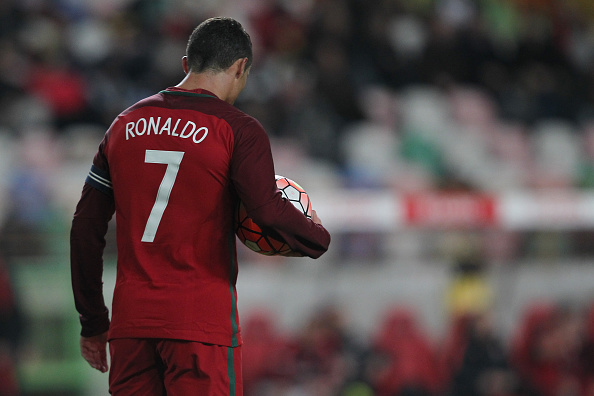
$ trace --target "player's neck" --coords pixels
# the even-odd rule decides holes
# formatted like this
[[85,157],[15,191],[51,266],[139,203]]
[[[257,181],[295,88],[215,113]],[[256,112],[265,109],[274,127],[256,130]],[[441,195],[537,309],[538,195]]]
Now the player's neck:
[[187,90],[194,90],[201,89],[206,90],[216,95],[220,100],[228,101],[229,93],[231,88],[229,85],[229,78],[223,73],[188,73],[185,77],[176,87]]

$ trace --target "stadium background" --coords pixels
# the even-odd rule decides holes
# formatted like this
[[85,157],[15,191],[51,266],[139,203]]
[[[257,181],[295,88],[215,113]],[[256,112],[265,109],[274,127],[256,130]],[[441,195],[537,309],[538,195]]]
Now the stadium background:
[[[271,137],[278,172],[303,185],[334,238],[329,253],[319,260],[268,258],[240,249],[239,302],[243,321],[246,395],[270,395],[594,395],[594,243],[594,7],[589,0],[243,0],[239,1],[143,0],[3,0],[0,7],[0,395],[106,395],[106,376],[93,372],[78,355],[78,325],[69,283],[68,236],[71,217],[98,141],[116,114],[134,102],[182,79],[180,61],[188,34],[198,21],[217,14],[235,17],[245,25],[254,41],[255,61],[248,85],[236,105],[261,120]],[[105,289],[109,299],[114,280],[115,251],[111,232],[106,252]]]

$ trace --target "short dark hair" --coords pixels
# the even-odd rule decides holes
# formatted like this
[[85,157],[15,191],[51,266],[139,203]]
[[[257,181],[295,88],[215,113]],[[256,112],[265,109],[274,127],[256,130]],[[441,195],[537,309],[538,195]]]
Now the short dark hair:
[[188,59],[188,66],[191,72],[199,73],[207,70],[217,72],[228,69],[235,61],[241,58],[248,58],[248,63],[246,68],[251,65],[253,56],[251,38],[239,22],[231,18],[223,17],[214,17],[206,20],[196,27],[189,38],[186,50],[186,55]]

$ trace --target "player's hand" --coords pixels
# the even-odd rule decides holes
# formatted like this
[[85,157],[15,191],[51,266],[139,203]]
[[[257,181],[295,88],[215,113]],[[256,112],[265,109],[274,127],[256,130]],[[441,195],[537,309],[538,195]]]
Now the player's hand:
[[322,221],[321,220],[318,216],[315,210],[312,209],[312,220],[314,223],[322,225]]
[[107,355],[106,351],[107,339],[107,332],[91,337],[80,337],[80,343],[81,355],[92,367],[104,373],[108,371]]

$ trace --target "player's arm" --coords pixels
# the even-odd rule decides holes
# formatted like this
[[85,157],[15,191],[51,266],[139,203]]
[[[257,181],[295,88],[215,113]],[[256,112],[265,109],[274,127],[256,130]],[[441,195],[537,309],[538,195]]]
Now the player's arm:
[[299,210],[292,205],[288,200],[283,199],[279,192],[277,198],[270,201],[264,205],[247,212],[250,217],[260,226],[274,229],[292,249],[296,253],[315,258],[317,258],[327,251],[331,238],[327,230],[322,226],[319,218],[316,213],[315,218],[309,219]]
[[108,228],[108,224],[115,210],[115,205],[107,171],[102,170],[102,156],[98,153],[85,184],[73,218],[70,239],[71,253],[71,279],[76,309],[79,313],[82,327],[81,335],[85,337],[95,336],[103,333],[109,329],[109,320],[108,311],[104,303],[102,278],[103,270],[103,252],[106,244],[105,237]]
[[246,208],[248,214],[260,227],[270,227],[280,234],[294,251],[313,258],[317,258],[327,251],[330,240],[330,236],[328,232],[322,225],[307,218],[288,201],[283,199],[276,186],[274,166],[269,139],[261,125],[253,119],[237,133],[232,165],[231,176],[239,196]]

